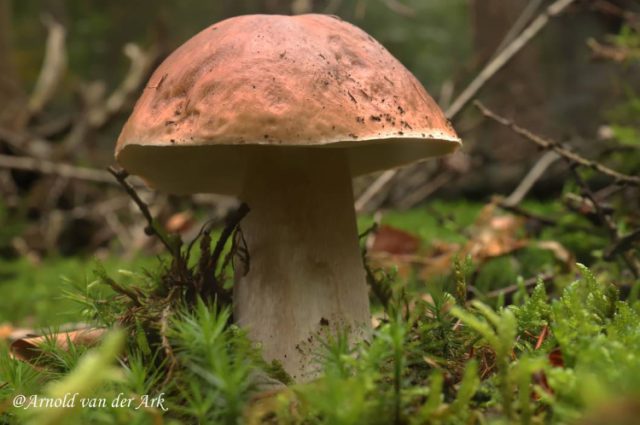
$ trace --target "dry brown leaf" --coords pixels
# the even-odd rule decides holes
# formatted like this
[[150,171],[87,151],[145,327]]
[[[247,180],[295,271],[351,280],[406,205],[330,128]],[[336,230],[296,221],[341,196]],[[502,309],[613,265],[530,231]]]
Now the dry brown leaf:
[[165,227],[169,233],[183,233],[191,229],[195,221],[193,215],[190,211],[184,211],[173,214],[169,217],[165,223]]
[[107,330],[103,328],[85,328],[66,332],[62,332],[50,335],[42,336],[28,336],[19,338],[13,341],[10,346],[10,352],[12,357],[16,359],[31,363],[35,362],[43,353],[42,349],[45,344],[52,340],[55,341],[56,346],[63,350],[68,350],[70,341],[73,345],[89,346],[96,345]]
[[473,238],[467,244],[464,250],[465,255],[470,255],[476,261],[483,262],[490,258],[504,255],[522,248],[527,244],[526,240],[518,238],[518,232],[524,227],[524,219],[510,214],[497,214],[496,204],[490,203],[482,209],[472,229]]
[[0,324],[0,340],[7,340],[11,335],[14,329],[13,326],[7,323],[3,323],[5,324]]
[[382,252],[394,255],[402,255],[415,254],[420,247],[421,241],[419,237],[408,232],[388,225],[383,225],[376,231],[370,251],[374,253]]

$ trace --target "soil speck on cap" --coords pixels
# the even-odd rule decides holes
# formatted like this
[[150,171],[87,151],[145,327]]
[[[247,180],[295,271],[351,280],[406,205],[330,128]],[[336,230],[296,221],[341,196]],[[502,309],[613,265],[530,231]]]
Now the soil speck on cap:
[[347,92],[350,98],[353,102],[357,104],[357,101],[353,95],[348,91]]
[[364,124],[365,120],[364,117],[356,117],[356,121],[359,123]]
[[323,317],[320,320],[320,325],[323,326],[328,326],[329,324],[329,320]]
[[373,121],[379,122],[381,121],[381,117],[379,116],[371,115],[370,118]]

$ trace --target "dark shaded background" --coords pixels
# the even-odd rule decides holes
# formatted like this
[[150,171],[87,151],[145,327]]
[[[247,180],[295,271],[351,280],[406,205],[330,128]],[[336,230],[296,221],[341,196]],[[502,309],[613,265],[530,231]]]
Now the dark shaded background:
[[[445,109],[518,26],[518,22],[531,21],[551,0],[310,0],[168,1],[0,0],[0,154],[21,156],[20,143],[42,150],[47,159],[105,170],[111,164],[115,140],[139,92],[134,90],[124,104],[99,126],[86,125],[83,115],[119,87],[130,66],[122,48],[133,41],[143,50],[156,52],[155,64],[192,35],[215,22],[228,17],[248,13],[333,13],[365,29],[383,44],[413,72]],[[478,97],[493,109],[523,125],[569,145],[586,155],[597,156],[608,149],[611,141],[601,133],[615,117],[617,107],[627,101],[638,85],[638,66],[595,59],[588,42],[592,39],[605,42],[620,32],[640,6],[633,0],[580,0],[554,20],[481,90]],[[429,197],[463,197],[483,200],[494,194],[509,194],[541,154],[532,146],[507,130],[482,119],[474,107],[468,106],[453,122],[466,144],[462,153],[444,161],[434,161],[405,169],[368,204],[368,210],[380,207],[410,207]],[[5,251],[15,251],[7,241],[17,234],[23,235],[29,250],[47,251],[58,247],[70,254],[81,248],[101,246],[117,235],[117,230],[107,230],[91,213],[81,214],[82,208],[91,210],[118,188],[54,177],[36,172],[0,169],[0,193],[5,210],[4,227],[14,229],[0,243]],[[48,32],[46,23],[55,20],[66,28],[67,69],[51,101],[41,110],[31,112],[27,106],[42,64]],[[160,216],[193,202],[222,214],[233,201],[217,199],[183,199],[154,195]],[[534,188],[534,196],[553,197],[562,190],[567,165],[557,163]],[[375,176],[355,181],[356,193],[363,191]],[[432,185],[444,173],[442,184]]]

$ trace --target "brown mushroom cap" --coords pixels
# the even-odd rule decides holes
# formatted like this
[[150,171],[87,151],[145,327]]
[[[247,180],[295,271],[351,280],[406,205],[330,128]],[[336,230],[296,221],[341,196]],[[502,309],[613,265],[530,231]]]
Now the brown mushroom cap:
[[460,140],[438,106],[412,74],[380,44],[362,30],[333,16],[311,14],[298,16],[252,15],[235,17],[218,23],[200,32],[172,53],[153,74],[117,141],[116,158],[125,169],[144,178],[153,186],[172,193],[213,192],[237,195],[242,183],[248,155],[261,149],[293,149],[342,148],[347,150],[352,175],[359,175],[449,153],[460,145]]

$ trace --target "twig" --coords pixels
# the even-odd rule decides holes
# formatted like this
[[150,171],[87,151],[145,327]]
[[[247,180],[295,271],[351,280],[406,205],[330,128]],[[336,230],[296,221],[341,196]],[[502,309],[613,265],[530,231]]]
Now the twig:
[[51,17],[45,17],[45,24],[48,29],[48,36],[43,64],[33,92],[29,100],[28,107],[31,114],[39,113],[52,98],[57,89],[66,69],[67,59],[65,45],[66,31],[63,25],[56,21]]
[[535,286],[540,280],[545,284],[549,282],[554,278],[554,274],[544,274],[539,276],[538,276],[527,279],[522,285],[514,284],[488,292],[484,296],[488,298],[494,298],[498,297],[502,295],[507,295],[518,291],[521,287],[528,288]]
[[214,267],[217,265],[221,254],[228,239],[244,217],[250,212],[249,205],[243,202],[238,209],[229,215],[227,222],[217,242],[211,257]]
[[441,173],[421,187],[416,190],[411,192],[411,194],[400,201],[397,205],[398,209],[405,210],[411,208],[442,187],[446,185],[454,178],[457,173],[448,171]]
[[615,256],[627,251],[631,249],[632,245],[636,242],[640,241],[640,228],[637,229],[622,237],[619,237],[618,241],[606,250],[604,254],[604,259],[609,260]]
[[592,38],[589,38],[586,43],[591,50],[593,59],[601,59],[621,63],[633,58],[638,55],[631,49],[626,47],[603,44]]
[[126,296],[138,307],[142,305],[138,297],[138,294],[132,290],[126,288],[119,284],[107,274],[103,269],[98,272],[100,278],[110,287],[117,293]]
[[128,174],[125,170],[119,170],[112,166],[108,168],[109,173],[114,176],[116,180],[124,189],[129,196],[135,203],[145,218],[148,224],[144,231],[149,235],[156,235],[176,260],[180,257],[179,249],[180,241],[172,240],[166,233],[153,217],[147,205],[139,196],[133,187],[126,181]]
[[89,181],[97,183],[116,184],[106,171],[84,167],[82,167],[23,156],[13,156],[0,154],[0,168],[5,168],[36,172],[44,174],[51,174],[66,178]]
[[[496,56],[490,61],[476,77],[454,101],[446,110],[445,114],[449,119],[453,119],[489,80],[506,64],[529,42],[544,28],[551,18],[557,16],[576,0],[557,0],[543,11],[519,36],[514,39]],[[385,185],[389,181],[398,174],[398,169],[386,171],[371,184],[376,187],[375,191],[367,189],[364,194],[357,200],[356,205],[363,209],[367,202],[363,202],[365,193],[370,201]],[[383,180],[384,184],[378,182]]]
[[471,100],[493,75],[503,67],[507,63],[550,22],[551,18],[556,17],[576,0],[557,0],[545,9],[524,29],[520,35],[511,41],[495,58],[490,61],[476,77],[458,97],[448,109],[445,114],[450,118],[456,115]]
[[499,198],[495,201],[497,206],[502,209],[523,217],[527,219],[534,220],[542,224],[549,226],[553,226],[558,223],[553,219],[542,216],[531,212],[526,210],[517,204],[513,205],[507,203]]
[[620,173],[597,162],[586,158],[562,146],[551,140],[541,137],[503,117],[496,114],[478,101],[474,101],[475,106],[481,111],[483,115],[510,129],[527,140],[531,141],[543,149],[553,151],[571,163],[576,164],[593,169],[605,175],[614,179],[617,184],[621,183],[630,185],[640,187],[640,177]]
[[355,210],[360,213],[365,207],[378,192],[397,174],[397,170],[387,170],[374,181],[361,195],[357,200],[355,204]]
[[90,126],[95,128],[103,126],[112,117],[124,109],[128,101],[132,96],[144,82],[153,64],[156,60],[159,53],[157,48],[153,47],[146,51],[142,49],[137,45],[133,43],[129,43],[124,46],[124,54],[129,58],[131,62],[129,70],[122,82],[107,99],[102,105],[93,109],[88,112],[88,119]]
[[609,1],[605,0],[595,0],[590,3],[592,9],[606,15],[608,15],[624,19],[626,23],[635,28],[637,28],[638,20],[638,14],[614,4]]
[[[585,196],[592,204],[595,209],[598,218],[600,222],[605,228],[608,231],[612,244],[616,245],[620,242],[620,237],[618,228],[611,218],[611,212],[607,212],[598,201],[595,195],[589,186],[580,175],[575,166],[571,166],[571,170],[577,183],[581,187],[583,196]],[[632,257],[625,251],[621,251],[619,254],[623,260],[627,265],[635,277],[640,276],[640,271],[633,257]]]
[[519,34],[521,34],[526,25],[543,2],[545,0],[533,0],[528,2],[516,20],[512,25],[496,49],[492,59],[502,52],[505,46],[509,45],[517,36]]
[[51,142],[36,136],[34,136],[25,132],[15,132],[6,128],[0,128],[0,140],[2,141],[12,148],[12,151],[17,152],[24,153],[32,157],[43,159],[49,158],[52,151]]
[[541,157],[539,159],[522,180],[515,190],[501,203],[505,206],[515,206],[520,203],[531,189],[544,173],[550,165],[560,158],[555,152],[548,151]]

